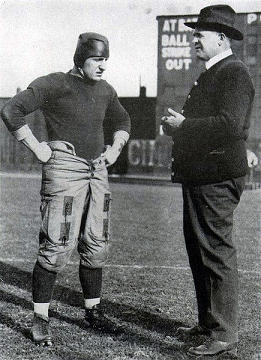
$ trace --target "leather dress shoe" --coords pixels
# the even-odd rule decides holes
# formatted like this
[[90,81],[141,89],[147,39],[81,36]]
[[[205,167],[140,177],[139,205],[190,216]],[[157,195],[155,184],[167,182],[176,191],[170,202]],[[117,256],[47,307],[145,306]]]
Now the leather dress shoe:
[[202,335],[210,335],[210,330],[200,325],[196,325],[192,327],[180,327],[177,329],[177,333],[185,335],[193,336]]
[[237,343],[222,342],[214,339],[209,339],[201,345],[197,347],[191,347],[188,351],[189,354],[193,355],[208,356],[212,356],[216,355],[223,354],[237,355]]

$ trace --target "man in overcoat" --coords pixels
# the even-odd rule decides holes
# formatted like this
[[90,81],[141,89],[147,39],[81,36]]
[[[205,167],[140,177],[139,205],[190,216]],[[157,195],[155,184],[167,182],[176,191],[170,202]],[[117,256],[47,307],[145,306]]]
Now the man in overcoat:
[[247,67],[232,53],[231,46],[232,40],[242,41],[244,35],[234,27],[236,15],[234,10],[226,5],[207,6],[201,10],[197,22],[184,24],[194,29],[193,40],[197,57],[205,62],[206,68],[194,84],[186,100],[181,114],[169,108],[169,115],[162,118],[163,132],[173,138],[173,159],[172,178],[173,182],[181,182],[183,193],[183,221],[185,242],[194,281],[198,307],[198,324],[192,327],[181,327],[178,332],[189,336],[205,334],[209,337],[202,345],[188,349],[192,355],[214,355],[222,353],[236,353],[238,340],[238,278],[236,249],[232,240],[233,220],[233,213],[239,202],[244,189],[245,179],[248,169],[246,145],[250,123],[251,108],[254,96],[254,89]]

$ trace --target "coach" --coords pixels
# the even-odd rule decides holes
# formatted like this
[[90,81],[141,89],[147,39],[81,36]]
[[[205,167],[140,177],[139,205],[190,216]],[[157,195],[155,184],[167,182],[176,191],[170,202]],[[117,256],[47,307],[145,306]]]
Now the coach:
[[233,213],[239,202],[243,191],[248,167],[245,141],[248,136],[251,108],[254,96],[254,88],[245,65],[231,51],[231,40],[243,40],[243,34],[234,27],[236,14],[232,8],[226,5],[207,6],[201,10],[197,22],[184,24],[193,29],[193,39],[197,57],[205,62],[206,68],[194,84],[184,106],[181,114],[169,109],[169,115],[162,118],[163,132],[173,138],[173,163],[172,182],[182,182],[183,196],[183,221],[185,241],[195,286],[198,308],[198,324],[190,328],[182,327],[177,330],[185,335],[208,335],[209,339],[198,347],[190,347],[189,352],[194,355],[214,355],[222,353],[236,353],[238,338],[238,281],[236,249],[232,241]]

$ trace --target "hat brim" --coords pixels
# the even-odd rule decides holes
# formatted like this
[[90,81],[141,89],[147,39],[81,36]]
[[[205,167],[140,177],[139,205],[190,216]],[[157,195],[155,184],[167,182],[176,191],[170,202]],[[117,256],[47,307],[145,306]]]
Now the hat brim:
[[218,23],[204,22],[186,22],[183,24],[193,29],[195,29],[197,27],[202,28],[208,30],[214,31],[223,32],[230,38],[238,41],[243,40],[243,34],[238,30],[232,27],[222,24]]

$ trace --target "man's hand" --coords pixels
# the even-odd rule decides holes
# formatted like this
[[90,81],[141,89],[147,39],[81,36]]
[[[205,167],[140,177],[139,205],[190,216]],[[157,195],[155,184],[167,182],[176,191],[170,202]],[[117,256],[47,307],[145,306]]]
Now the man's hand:
[[162,117],[161,122],[162,128],[163,126],[163,131],[166,135],[170,136],[173,135],[174,131],[181,125],[185,118],[183,115],[169,108],[168,111],[171,116],[166,116]]
[[52,154],[52,150],[51,149],[47,144],[46,142],[39,142],[30,129],[27,124],[17,130],[13,132],[14,137],[19,141],[25,145],[28,149],[32,151],[38,160],[42,163],[46,163],[50,158]]
[[247,155],[248,165],[250,168],[255,167],[258,163],[258,157],[254,154],[256,153],[254,153],[248,149],[247,150]]
[[122,149],[127,142],[129,138],[129,133],[123,130],[117,130],[113,135],[113,142],[112,146],[108,145],[106,151],[101,155],[104,159],[107,167],[115,163],[122,150]]
[[46,163],[50,158],[52,154],[52,149],[48,146],[46,142],[41,142],[33,151],[37,159],[42,163]]
[[104,159],[107,167],[115,163],[117,159],[120,154],[121,151],[118,148],[111,146],[108,145],[108,146],[105,152],[101,155]]

